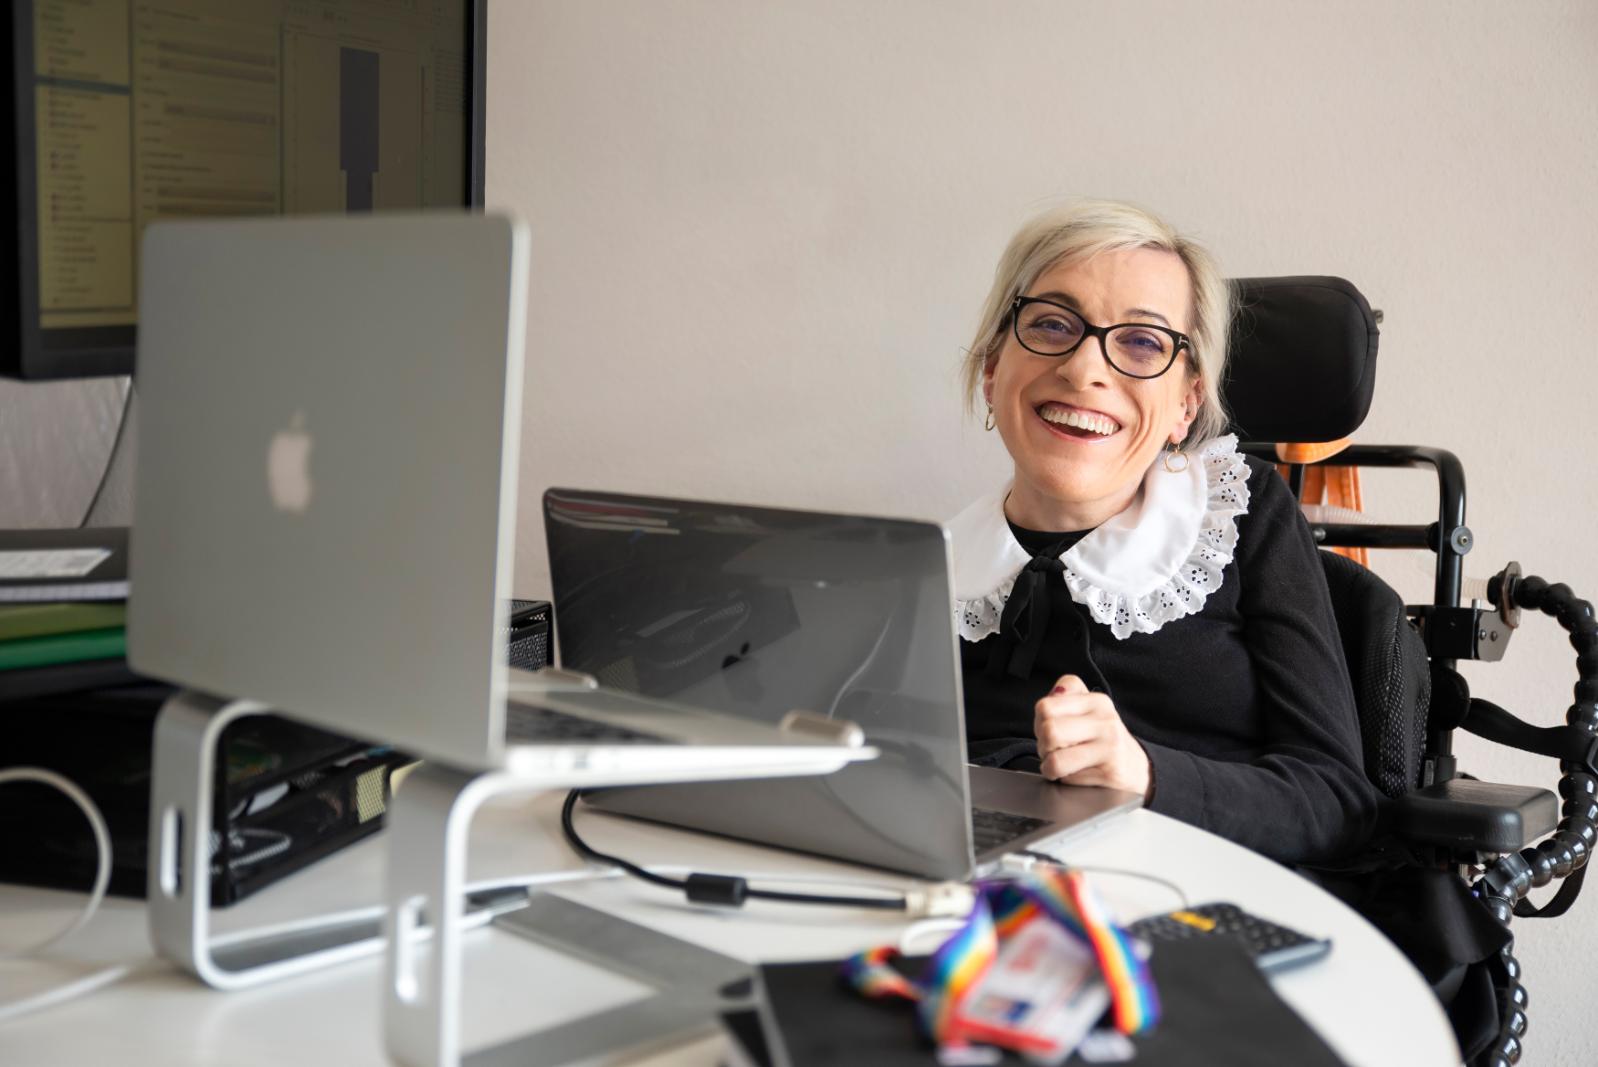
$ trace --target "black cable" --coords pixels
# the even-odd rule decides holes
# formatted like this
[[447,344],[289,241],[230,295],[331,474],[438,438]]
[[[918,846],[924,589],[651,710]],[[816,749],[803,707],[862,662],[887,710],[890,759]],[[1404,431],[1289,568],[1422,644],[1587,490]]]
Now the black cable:
[[601,852],[584,841],[574,829],[573,810],[583,791],[574,789],[568,793],[561,811],[561,829],[566,840],[578,854],[588,860],[614,866],[632,876],[658,886],[683,892],[691,902],[738,907],[748,898],[799,904],[901,911],[908,910],[905,896],[862,897],[788,892],[751,888],[742,877],[695,872],[682,879],[660,875],[619,857]]
[[123,400],[121,414],[105,465],[95,490],[79,524],[80,529],[86,526],[109,480],[109,476],[117,458],[117,454],[127,423],[134,387],[130,377]]
[[576,833],[572,817],[573,811],[582,791],[573,788],[567,795],[561,813],[561,823],[563,834],[575,851],[586,859],[614,866],[639,879],[668,888],[686,889],[684,880],[658,875],[618,857],[603,853],[591,847]]

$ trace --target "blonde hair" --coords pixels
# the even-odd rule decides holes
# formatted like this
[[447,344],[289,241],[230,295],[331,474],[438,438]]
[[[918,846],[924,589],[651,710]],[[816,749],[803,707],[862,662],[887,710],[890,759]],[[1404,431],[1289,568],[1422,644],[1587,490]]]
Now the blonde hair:
[[980,326],[963,362],[968,407],[975,410],[987,361],[1002,346],[1012,304],[1030,288],[1041,274],[1060,263],[1087,259],[1104,252],[1153,247],[1179,256],[1191,280],[1193,310],[1191,363],[1202,384],[1203,401],[1185,443],[1195,447],[1223,433],[1229,421],[1218,393],[1225,367],[1232,306],[1230,290],[1213,257],[1202,245],[1185,237],[1150,212],[1129,203],[1084,198],[1049,211],[1027,222],[1012,238],[997,267],[994,282],[983,309]]

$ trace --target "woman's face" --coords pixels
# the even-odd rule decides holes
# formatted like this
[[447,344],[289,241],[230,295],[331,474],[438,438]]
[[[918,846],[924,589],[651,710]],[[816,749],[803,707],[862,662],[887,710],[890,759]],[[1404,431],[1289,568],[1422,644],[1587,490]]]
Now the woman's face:
[[[1005,512],[1024,528],[1069,530],[1094,527],[1124,509],[1136,494],[1142,478],[1165,443],[1184,439],[1203,396],[1189,353],[1184,350],[1164,375],[1144,380],[1121,373],[1110,364],[1099,339],[1088,335],[1068,357],[1037,355],[1021,345],[1008,325],[1000,348],[984,368],[984,394],[1015,467],[1015,480]],[[1192,326],[1191,283],[1185,266],[1175,253],[1147,248],[1106,253],[1046,270],[1023,296],[1044,298],[1077,311],[1091,326],[1152,322],[1189,335]],[[1067,417],[1087,425],[1066,425]]]

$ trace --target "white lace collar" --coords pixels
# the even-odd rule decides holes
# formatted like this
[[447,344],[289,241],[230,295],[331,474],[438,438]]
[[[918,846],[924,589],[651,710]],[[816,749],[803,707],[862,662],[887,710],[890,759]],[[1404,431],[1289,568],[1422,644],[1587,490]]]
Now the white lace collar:
[[[1249,507],[1248,467],[1230,434],[1203,445],[1182,472],[1171,473],[1156,459],[1132,503],[1060,556],[1070,597],[1121,640],[1135,633],[1153,633],[1170,621],[1200,611],[1209,594],[1221,586],[1224,569],[1232,559],[1237,537],[1236,521]],[[1031,558],[1010,532],[1002,507],[1011,486],[973,503],[948,524],[953,539],[955,612],[960,636],[975,642],[995,632],[1016,577]]]

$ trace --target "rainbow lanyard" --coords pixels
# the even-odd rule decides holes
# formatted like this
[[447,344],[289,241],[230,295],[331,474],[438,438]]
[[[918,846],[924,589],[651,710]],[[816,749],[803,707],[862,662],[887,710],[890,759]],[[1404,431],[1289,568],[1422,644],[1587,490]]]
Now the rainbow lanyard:
[[1111,998],[1111,1014],[1116,1029],[1127,1034],[1138,1033],[1157,1022],[1161,1008],[1146,963],[1137,955],[1126,932],[1112,923],[1080,872],[1044,867],[1023,881],[994,881],[978,883],[976,900],[967,922],[936,951],[919,981],[912,982],[888,964],[899,952],[891,945],[868,950],[843,962],[842,976],[866,997],[905,999],[916,1003],[923,1032],[940,1044],[955,1037],[953,1023],[962,1000],[994,963],[1001,941],[1041,915],[1053,920],[1092,951]]

